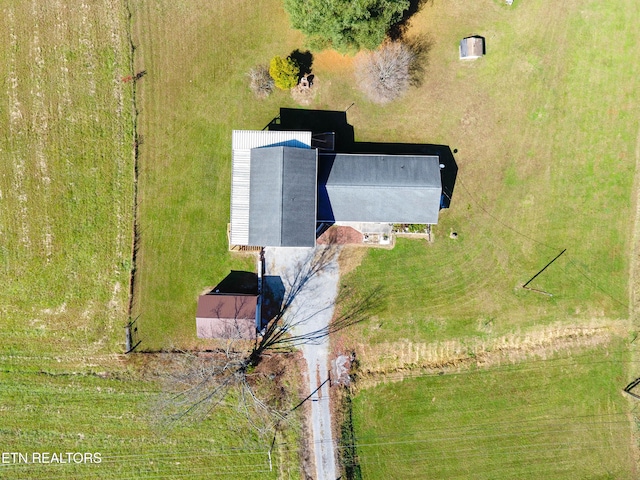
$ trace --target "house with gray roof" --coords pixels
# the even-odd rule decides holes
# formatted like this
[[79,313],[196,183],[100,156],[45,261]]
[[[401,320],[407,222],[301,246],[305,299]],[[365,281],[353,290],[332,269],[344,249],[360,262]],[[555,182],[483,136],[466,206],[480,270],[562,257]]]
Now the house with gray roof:
[[317,145],[317,132],[303,131],[263,130],[263,131],[233,131],[231,218],[229,238],[231,247],[313,247],[316,243],[316,233],[320,224],[376,225],[399,223],[437,224],[443,193],[439,157],[435,155],[416,154],[346,153],[329,151]]
[[250,157],[249,223],[248,244],[260,246],[315,246],[316,218],[317,149],[282,146],[251,149]]
[[357,222],[372,223],[404,223],[437,224],[442,191],[438,156],[385,155],[371,154],[333,154],[321,153],[319,157],[318,166],[318,201],[317,221],[325,223]]

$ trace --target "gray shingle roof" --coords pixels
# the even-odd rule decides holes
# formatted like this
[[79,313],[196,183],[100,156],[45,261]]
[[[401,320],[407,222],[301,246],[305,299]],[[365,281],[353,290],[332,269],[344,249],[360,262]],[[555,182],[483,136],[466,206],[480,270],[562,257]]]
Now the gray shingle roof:
[[442,190],[438,156],[326,154],[320,154],[318,170],[318,221],[413,223],[437,224]]
[[261,246],[315,246],[315,236],[317,149],[285,147],[280,146],[251,149],[249,216],[249,244]]

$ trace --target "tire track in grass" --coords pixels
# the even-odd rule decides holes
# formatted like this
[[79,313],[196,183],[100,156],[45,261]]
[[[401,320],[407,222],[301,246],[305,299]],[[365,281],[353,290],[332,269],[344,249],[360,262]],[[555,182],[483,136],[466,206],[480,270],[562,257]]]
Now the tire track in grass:
[[53,30],[54,36],[54,52],[57,58],[58,64],[58,76],[56,82],[60,99],[57,106],[58,114],[58,120],[74,123],[77,121],[74,112],[71,108],[72,104],[70,89],[70,85],[68,61],[66,52],[61,46],[66,44],[65,32],[69,31],[69,27],[66,21],[69,13],[66,9],[66,5],[60,0],[56,0],[54,4],[54,26]]
[[17,75],[17,63],[18,39],[15,29],[15,15],[13,9],[9,8],[5,12],[9,27],[9,40],[10,50],[7,97],[9,102],[9,127],[11,139],[10,144],[13,151],[12,156],[15,162],[14,169],[14,189],[18,203],[19,229],[19,242],[25,249],[30,250],[31,246],[30,232],[28,220],[29,212],[27,207],[28,197],[24,188],[25,170],[25,154],[19,146],[20,141],[24,136],[24,118],[22,105],[19,99],[18,90],[19,83]]
[[32,0],[32,17],[34,21],[32,29],[33,35],[30,54],[32,67],[31,72],[32,96],[32,129],[35,134],[35,156],[39,182],[44,194],[45,201],[41,202],[44,212],[42,219],[43,234],[41,243],[47,263],[51,262],[53,247],[53,234],[51,220],[47,210],[50,203],[51,194],[50,187],[51,182],[45,149],[45,145],[49,132],[49,121],[47,109],[44,99],[45,95],[42,88],[45,83],[45,63],[40,42],[40,22],[43,12],[39,11],[38,1]]
[[[91,39],[91,25],[89,19],[90,13],[90,8],[88,4],[83,1],[80,6],[81,18],[79,42],[82,48],[85,59],[85,67],[86,80],[90,97],[95,97],[96,91],[96,84],[95,73],[96,69],[95,46]],[[93,117],[97,123],[99,120],[98,115],[96,112]]]

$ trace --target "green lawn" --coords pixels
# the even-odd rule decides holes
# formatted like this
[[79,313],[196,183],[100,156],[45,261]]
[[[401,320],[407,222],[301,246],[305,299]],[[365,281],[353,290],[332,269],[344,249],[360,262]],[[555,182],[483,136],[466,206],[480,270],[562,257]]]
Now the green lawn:
[[[458,177],[450,209],[442,211],[434,242],[400,239],[393,251],[369,250],[359,267],[341,280],[346,286],[381,284],[386,295],[385,311],[346,334],[338,343],[356,351],[363,370],[376,369],[382,355],[393,357],[402,349],[408,360],[400,369],[416,367],[429,352],[446,352],[450,343],[460,345],[490,344],[505,335],[534,336],[544,328],[581,328],[596,323],[623,333],[629,314],[629,264],[631,257],[639,121],[633,110],[638,96],[638,64],[629,60],[640,54],[635,25],[640,17],[640,5],[631,1],[599,2],[571,0],[560,4],[536,0],[507,6],[500,2],[428,2],[410,23],[409,36],[425,35],[431,46],[423,83],[400,101],[383,108],[367,103],[339,70],[331,79],[334,91],[357,102],[348,112],[358,140],[447,144],[457,151]],[[518,365],[400,382],[361,390],[355,398],[355,429],[364,478],[635,478],[634,452],[629,449],[638,431],[629,422],[629,407],[620,390],[639,373],[624,345],[615,340],[611,347],[585,356],[567,341],[568,352],[555,361],[527,360],[523,352]],[[456,43],[469,33],[486,36],[487,56],[474,62],[459,62]],[[566,247],[566,253],[530,285],[554,296],[523,290],[519,287]],[[448,238],[451,231],[459,233],[456,240]],[[337,96],[323,99],[338,104]]]
[[[350,59],[326,52],[314,52],[317,95],[309,107],[342,110],[355,101],[348,114],[359,141],[442,143],[457,149],[458,177],[450,210],[442,211],[434,245],[400,240],[395,251],[372,251],[346,282],[363,285],[373,281],[384,285],[388,306],[374,325],[365,326],[356,333],[368,342],[406,338],[441,339],[481,335],[476,326],[490,321],[495,336],[539,324],[595,318],[624,318],[627,314],[632,193],[638,120],[631,115],[638,67],[631,61],[639,47],[630,40],[636,5],[630,1],[604,5],[573,0],[550,9],[544,0],[506,6],[498,2],[460,6],[439,2],[426,4],[410,23],[409,37],[424,36],[430,46],[422,84],[401,100],[383,108],[367,102],[357,90]],[[289,29],[280,1],[256,2],[205,2],[197,6],[180,2],[139,2],[134,10],[137,69],[148,72],[139,84],[141,149],[139,189],[141,238],[134,309],[144,350],[207,345],[196,340],[193,318],[197,295],[223,278],[230,269],[254,269],[253,259],[228,254],[226,233],[229,211],[231,129],[264,127],[281,106],[295,105],[287,93],[277,92],[265,101],[257,101],[248,90],[246,72],[253,65],[303,46],[303,37]],[[467,64],[457,59],[457,41],[472,31],[487,36],[487,57]],[[568,251],[531,286],[554,294],[550,297],[518,288],[565,247]],[[243,45],[230,56],[227,44]],[[457,241],[447,239],[452,229],[459,234]]]
[[[409,35],[425,34],[431,45],[423,82],[404,99],[384,108],[369,104],[357,90],[350,60],[326,53],[316,55],[317,96],[310,108],[348,110],[358,140],[447,144],[458,149],[459,174],[451,209],[442,213],[434,244],[401,240],[393,251],[372,251],[344,283],[385,285],[387,310],[352,334],[365,344],[407,338],[421,342],[505,334],[555,322],[577,323],[626,317],[638,119],[635,114],[639,55],[633,20],[640,18],[636,1],[517,2],[510,9],[501,2],[428,2],[412,21]],[[68,0],[56,2],[8,2],[0,19],[5,38],[0,47],[6,102],[1,106],[0,175],[1,375],[0,442],[4,451],[102,451],[101,466],[4,466],[1,477],[119,478],[187,476],[245,478],[297,477],[296,442],[279,447],[291,455],[284,461],[276,455],[274,472],[266,472],[268,439],[254,437],[236,414],[221,410],[207,422],[170,431],[153,429],[147,419],[159,387],[112,352],[122,352],[127,311],[132,233],[133,172],[131,92],[126,10],[123,2],[89,4]],[[254,269],[253,260],[228,254],[226,236],[229,208],[231,129],[262,129],[282,106],[295,106],[287,92],[277,92],[265,102],[253,99],[244,76],[251,66],[303,46],[302,36],[290,30],[280,0],[198,1],[143,0],[132,4],[135,71],[147,71],[137,85],[140,135],[139,198],[140,238],[134,308],[142,350],[210,345],[195,339],[194,317],[197,294],[221,280],[231,268]],[[363,470],[369,478],[406,478],[423,470],[445,478],[485,475],[507,478],[569,476],[577,471],[602,478],[631,478],[630,427],[620,389],[632,376],[622,344],[604,351],[465,374],[423,378],[362,391],[356,399],[356,426]],[[457,60],[457,41],[471,32],[486,35],[488,56],[472,64]],[[549,297],[517,288],[563,248],[568,252],[531,286],[554,293]],[[460,234],[456,241],[447,238],[452,229]]]
[[617,341],[609,347],[520,364],[452,374],[417,377],[364,390],[356,396],[352,405],[360,472],[365,479],[501,479],[556,479],[565,478],[632,479],[635,471],[631,431],[628,418],[628,403],[620,391],[626,381],[625,371],[629,357],[625,345]]
[[[640,17],[636,1],[594,2],[572,0],[558,5],[539,0],[515,3],[512,8],[497,2],[456,5],[446,2],[427,3],[413,21],[408,34],[430,38],[429,60],[423,84],[397,103],[382,109],[358,99],[349,114],[357,136],[368,141],[441,142],[459,150],[455,155],[459,170],[450,210],[442,210],[434,242],[399,240],[394,251],[371,250],[360,267],[345,279],[345,283],[356,286],[376,282],[384,286],[388,308],[377,319],[352,334],[364,344],[403,339],[434,341],[487,334],[477,326],[491,324],[490,336],[560,321],[579,323],[595,318],[626,318],[628,314],[628,282],[634,198],[633,188],[639,123],[632,106],[638,95],[638,64],[628,61],[640,54],[633,20]],[[457,41],[470,32],[486,36],[487,56],[467,64],[457,59]],[[566,247],[566,253],[529,286],[551,293],[552,297],[518,288]],[[456,241],[448,238],[451,231],[459,233]]]
[[276,92],[266,101],[257,101],[249,90],[246,74],[253,65],[267,62],[275,55],[284,56],[303,45],[301,36],[288,28],[288,22],[280,0],[240,1],[153,1],[137,2],[134,13],[135,24],[136,64],[148,73],[139,84],[141,114],[139,126],[143,141],[140,158],[139,207],[141,242],[136,282],[135,307],[142,349],[153,350],[174,346],[185,347],[207,344],[197,342],[194,317],[197,297],[205,288],[214,286],[228,274],[230,269],[255,269],[254,259],[229,254],[226,231],[229,220],[231,149],[231,130],[236,129],[261,129],[278,114],[280,106],[294,105],[287,92]]
[[22,363],[18,371],[4,371],[0,376],[0,397],[2,401],[0,443],[4,452],[22,452],[30,458],[33,452],[87,452],[100,454],[102,463],[68,464],[5,464],[0,467],[0,476],[4,479],[45,478],[70,479],[215,478],[276,478],[282,468],[284,478],[297,478],[295,467],[292,472],[290,463],[283,465],[279,449],[286,448],[296,449],[296,445],[276,448],[273,461],[275,470],[270,471],[267,453],[272,438],[259,437],[233,407],[219,409],[216,414],[196,424],[187,424],[172,428],[161,424],[154,426],[154,405],[157,400],[158,387],[133,372],[115,368],[113,362],[96,368],[78,368],[76,372],[48,369],[27,371]]

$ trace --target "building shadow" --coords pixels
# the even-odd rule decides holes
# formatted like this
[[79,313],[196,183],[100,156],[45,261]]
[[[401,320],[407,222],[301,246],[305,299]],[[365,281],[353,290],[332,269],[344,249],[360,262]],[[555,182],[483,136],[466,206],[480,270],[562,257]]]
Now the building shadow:
[[396,155],[415,155],[436,156],[439,158],[442,189],[442,196],[440,208],[449,208],[452,200],[458,169],[453,153],[448,145],[431,144],[397,143],[361,142],[354,142],[352,151],[347,153],[375,154]]
[[317,213],[316,218],[322,223],[320,228],[316,231],[316,237],[318,237],[335,222],[335,219],[326,185],[328,177],[334,162],[334,156],[324,157],[321,165],[318,166],[317,193]]
[[286,108],[280,108],[280,114],[271,121],[265,128],[270,130],[281,131],[310,131],[315,138],[325,137],[327,133],[334,133],[334,150],[340,152],[345,152],[352,148],[354,141],[354,130],[352,126],[347,123],[346,111],[311,110]]
[[238,271],[232,270],[222,281],[211,290],[208,294],[224,294],[247,295],[258,295],[258,278],[256,273],[243,271]]
[[[336,153],[368,154],[401,155],[415,155],[438,156],[441,168],[442,196],[440,208],[449,208],[452,200],[458,171],[458,167],[453,154],[449,146],[436,144],[367,142],[355,142],[354,129],[347,121],[346,111],[310,110],[303,109],[281,108],[280,114],[269,123],[266,128],[270,130],[287,131],[311,131],[314,138],[333,132],[335,136],[334,141]],[[318,188],[318,205],[329,205],[326,189]],[[322,211],[319,217],[330,221],[333,217],[333,211]],[[325,178],[318,178],[318,184],[323,186]]]

